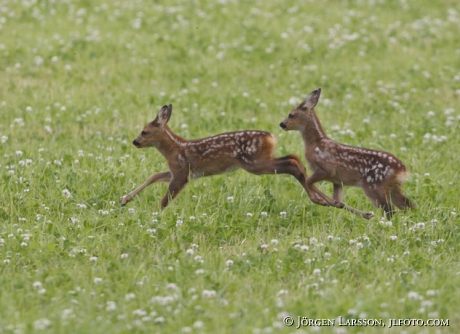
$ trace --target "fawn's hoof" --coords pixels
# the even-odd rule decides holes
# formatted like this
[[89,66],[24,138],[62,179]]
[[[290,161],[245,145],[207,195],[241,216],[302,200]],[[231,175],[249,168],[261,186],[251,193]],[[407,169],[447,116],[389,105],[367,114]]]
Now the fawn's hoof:
[[363,216],[364,218],[368,220],[374,217],[374,214],[372,213],[365,213]]

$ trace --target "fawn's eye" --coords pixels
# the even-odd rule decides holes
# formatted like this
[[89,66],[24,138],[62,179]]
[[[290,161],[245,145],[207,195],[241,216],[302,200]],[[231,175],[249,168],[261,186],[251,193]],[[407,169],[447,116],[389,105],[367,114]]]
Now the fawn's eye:
[[146,131],[142,131],[141,134],[141,136],[146,136],[147,134],[147,132]]
[[289,114],[288,117],[289,119],[293,119],[295,117],[291,114]]

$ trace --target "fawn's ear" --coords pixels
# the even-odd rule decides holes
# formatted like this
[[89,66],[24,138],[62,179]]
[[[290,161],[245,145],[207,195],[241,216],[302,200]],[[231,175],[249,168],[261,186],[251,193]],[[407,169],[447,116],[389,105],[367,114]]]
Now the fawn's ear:
[[169,120],[171,116],[172,112],[172,106],[170,103],[167,107],[166,105],[162,107],[157,116],[153,122],[159,125],[163,125],[167,123]]
[[311,109],[315,107],[318,101],[321,94],[321,88],[318,88],[312,92],[306,97],[305,101],[300,104],[298,108],[305,111]]

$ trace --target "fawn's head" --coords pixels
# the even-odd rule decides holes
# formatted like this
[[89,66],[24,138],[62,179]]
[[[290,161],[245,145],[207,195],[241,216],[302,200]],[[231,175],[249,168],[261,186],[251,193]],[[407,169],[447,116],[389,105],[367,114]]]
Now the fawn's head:
[[309,120],[309,111],[312,111],[316,105],[319,99],[321,92],[321,88],[319,88],[308,95],[304,101],[297,107],[290,112],[288,116],[284,121],[279,124],[282,129],[286,131],[293,130],[301,130]]
[[141,148],[155,146],[155,144],[162,140],[166,133],[165,127],[171,116],[172,110],[172,106],[171,104],[163,106],[154,120],[145,126],[139,136],[132,142],[137,148]]

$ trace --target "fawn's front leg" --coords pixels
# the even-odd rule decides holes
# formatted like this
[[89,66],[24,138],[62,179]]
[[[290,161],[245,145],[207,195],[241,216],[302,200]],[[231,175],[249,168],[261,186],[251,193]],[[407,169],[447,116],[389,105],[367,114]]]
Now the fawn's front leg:
[[188,178],[187,176],[183,177],[179,177],[173,176],[169,185],[167,193],[164,196],[161,201],[161,210],[165,209],[169,202],[171,200],[175,198],[188,182]]
[[125,206],[129,201],[141,191],[151,184],[157,182],[170,182],[171,178],[171,173],[172,172],[169,171],[165,172],[161,172],[152,174],[144,183],[134,190],[128,194],[123,197],[122,201],[121,206]]

